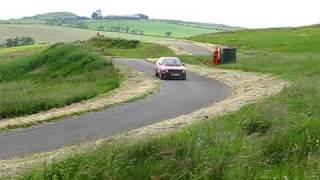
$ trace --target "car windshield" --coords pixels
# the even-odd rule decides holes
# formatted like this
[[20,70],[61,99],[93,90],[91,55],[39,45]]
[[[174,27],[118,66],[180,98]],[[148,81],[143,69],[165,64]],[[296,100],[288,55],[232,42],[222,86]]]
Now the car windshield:
[[170,65],[168,66],[173,65],[181,65],[182,64],[180,60],[178,59],[164,59],[163,62],[164,65]]

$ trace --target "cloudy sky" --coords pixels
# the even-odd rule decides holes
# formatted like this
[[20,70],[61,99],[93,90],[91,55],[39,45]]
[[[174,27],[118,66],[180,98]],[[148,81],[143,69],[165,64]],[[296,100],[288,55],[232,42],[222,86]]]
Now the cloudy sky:
[[70,11],[82,16],[90,16],[93,11],[100,8],[106,16],[110,14],[116,15],[140,13],[145,13],[153,18],[172,19],[195,21],[204,22],[219,23],[237,26],[256,28],[270,27],[299,26],[320,23],[320,0],[231,0],[144,0],[10,0],[1,3],[0,10],[0,19],[19,18],[25,16],[29,16],[40,13],[60,11]]

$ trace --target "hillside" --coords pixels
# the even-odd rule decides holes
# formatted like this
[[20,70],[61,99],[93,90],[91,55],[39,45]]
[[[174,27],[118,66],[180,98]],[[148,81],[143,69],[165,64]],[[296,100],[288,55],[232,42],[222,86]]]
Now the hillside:
[[146,59],[151,57],[156,58],[158,58],[164,56],[174,56],[175,54],[168,48],[157,44],[142,42],[134,40],[117,39],[113,39],[102,37],[93,37],[84,43],[85,46],[92,49],[94,51],[98,51],[103,55],[107,56],[122,57],[126,57],[131,58],[133,57],[138,58],[142,58]]
[[75,14],[70,12],[51,12],[53,13],[49,13],[41,14],[29,17],[25,17],[22,19],[29,19],[46,20],[63,19],[68,18],[75,18],[79,17]]
[[202,27],[195,27],[178,24],[168,23],[163,21],[153,20],[97,20],[99,21],[93,20],[86,20],[85,23],[89,29],[96,30],[112,31],[113,29],[118,27],[122,29],[121,31],[130,33],[133,31],[137,31],[134,33],[155,36],[161,36],[166,37],[166,32],[172,32],[171,37],[187,37],[201,34],[212,33],[221,31],[221,30],[201,28]]
[[[4,41],[8,38],[12,38],[20,36],[25,36],[32,37],[38,43],[47,43],[66,42],[70,42],[80,40],[86,40],[96,35],[98,31],[92,30],[72,28],[59,26],[51,26],[35,24],[5,24],[0,24],[0,42]],[[100,30],[100,34],[110,37],[117,38],[133,39],[138,40],[150,42],[158,42],[164,40],[164,38],[148,36],[143,36],[139,35],[122,33],[110,32],[101,32]]]
[[159,19],[158,21],[166,22],[167,23],[181,25],[194,27],[206,29],[217,30],[224,31],[239,30],[244,28],[239,27],[235,27],[222,24],[205,23],[197,22],[184,21],[178,20],[165,20]]
[[216,34],[209,34],[191,38],[193,40],[205,42],[215,43],[234,46],[243,49],[253,49],[269,51],[284,52],[296,53],[303,52],[319,52],[320,42],[319,38],[320,34],[320,27],[314,26],[308,26],[310,27],[294,28],[271,29],[255,30],[245,30],[234,32],[228,32]]
[[[73,13],[69,12],[55,12],[51,13],[48,13],[27,17],[20,19],[14,19],[3,21],[0,20],[0,24],[43,24],[57,26],[63,26],[76,28],[96,30],[112,32],[119,32],[127,34],[134,34],[151,36],[170,37],[180,38],[194,36],[202,34],[212,33],[224,31],[236,30],[240,28],[219,24],[202,23],[172,20],[144,19],[137,20],[123,19],[122,20],[121,16],[112,16],[112,18],[109,16],[104,19],[98,20],[90,19],[85,17],[81,17]],[[168,31],[171,34],[167,34]]]
[[[85,100],[107,92],[119,86],[120,80],[120,76],[117,71],[113,66],[112,62],[100,56],[90,52],[82,46],[70,44],[56,44],[43,51],[28,56],[18,57],[14,59],[0,61],[0,115],[0,119],[14,117],[28,114],[32,114],[54,108],[61,107]],[[43,48],[40,46],[36,47],[34,46],[31,48]],[[16,51],[16,48],[11,51]]]
[[63,177],[74,178],[89,177],[93,179],[104,179],[108,178],[123,179],[151,179],[236,179],[277,179],[318,179],[320,175],[320,79],[320,35],[319,27],[253,30],[247,30],[229,33],[222,33],[203,35],[191,38],[193,40],[218,44],[225,44],[239,48],[239,60],[237,64],[222,65],[218,68],[235,69],[247,71],[268,73],[291,82],[291,86],[287,87],[279,94],[243,108],[240,111],[215,118],[210,118],[167,136],[143,141],[133,144],[122,144],[111,146],[105,146],[94,151],[69,158],[61,162],[57,162],[49,167],[40,167],[25,175],[22,179],[37,179],[45,176],[46,178]]

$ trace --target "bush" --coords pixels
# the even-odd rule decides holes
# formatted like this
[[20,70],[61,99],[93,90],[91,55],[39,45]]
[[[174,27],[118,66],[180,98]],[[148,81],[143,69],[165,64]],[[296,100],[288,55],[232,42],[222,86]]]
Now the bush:
[[90,39],[86,42],[84,44],[90,47],[101,48],[111,48],[128,49],[133,49],[137,47],[140,43],[141,42],[137,40],[133,40],[119,39],[121,38],[116,39],[101,37],[95,37]]
[[286,132],[281,132],[266,143],[263,154],[267,162],[273,164],[277,164],[286,162],[291,161],[298,162],[302,160],[306,157],[308,157],[314,154],[319,155],[320,151],[320,122],[317,120],[310,120]]
[[31,45],[35,44],[35,40],[33,38],[29,37],[15,37],[17,38],[12,38],[6,39],[5,43],[3,43],[2,47],[13,47],[20,46]]
[[249,117],[248,117],[241,122],[241,126],[247,135],[251,135],[255,133],[261,134],[265,134],[271,127],[276,125],[279,121],[284,121],[284,119],[288,118],[288,112],[287,107],[283,105],[276,102],[262,102],[262,103],[255,105],[253,105],[253,111],[254,113]]
[[267,132],[270,127],[272,126],[272,122],[269,121],[265,119],[250,119],[249,121],[245,121],[243,124],[243,128],[248,135],[254,134],[255,133],[259,133],[263,134]]

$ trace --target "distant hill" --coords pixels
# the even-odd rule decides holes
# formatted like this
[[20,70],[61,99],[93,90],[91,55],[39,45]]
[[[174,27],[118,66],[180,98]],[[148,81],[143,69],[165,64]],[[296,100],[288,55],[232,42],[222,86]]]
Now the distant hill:
[[[46,20],[55,20],[72,19],[82,19],[85,17],[81,17],[73,13],[69,12],[51,12],[53,13],[48,13],[36,15],[35,16],[25,17],[22,19],[29,19]],[[84,18],[87,19],[89,18]]]
[[172,24],[188,26],[199,28],[205,29],[216,30],[234,30],[245,29],[241,27],[230,26],[222,24],[207,23],[195,22],[190,21],[172,20],[162,19],[158,19],[156,20]]

